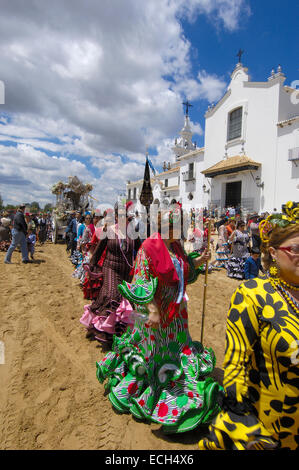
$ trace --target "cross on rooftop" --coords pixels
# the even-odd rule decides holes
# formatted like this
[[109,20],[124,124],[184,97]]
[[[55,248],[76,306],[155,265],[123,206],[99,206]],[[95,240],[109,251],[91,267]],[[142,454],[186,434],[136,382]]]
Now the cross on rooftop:
[[239,50],[236,56],[239,57],[239,63],[241,63],[241,59],[243,54],[244,54],[244,50],[240,49]]
[[186,100],[187,101],[182,103],[185,107],[186,105],[186,116],[188,116],[189,112],[189,107],[190,107],[194,106]]

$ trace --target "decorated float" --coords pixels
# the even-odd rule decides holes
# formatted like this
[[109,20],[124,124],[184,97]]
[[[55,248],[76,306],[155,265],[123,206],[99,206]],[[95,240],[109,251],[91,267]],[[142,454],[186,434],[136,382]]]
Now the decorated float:
[[56,203],[53,212],[53,230],[52,239],[53,243],[57,243],[59,239],[63,238],[70,214],[77,210],[83,213],[89,208],[92,208],[92,203],[90,193],[94,187],[90,184],[83,184],[76,175],[68,178],[68,184],[60,181],[53,185],[51,189],[53,194],[56,195]]

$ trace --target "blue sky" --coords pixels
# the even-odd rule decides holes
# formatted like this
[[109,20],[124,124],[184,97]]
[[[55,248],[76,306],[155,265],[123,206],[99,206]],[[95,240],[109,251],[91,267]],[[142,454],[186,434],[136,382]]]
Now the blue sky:
[[142,178],[147,147],[154,165],[159,171],[164,160],[169,161],[173,159],[171,147],[183,124],[184,114],[182,103],[187,97],[193,105],[190,112],[195,138],[199,146],[204,146],[204,114],[209,104],[220,99],[229,83],[231,74],[238,60],[236,55],[240,47],[245,50],[242,63],[248,67],[252,81],[266,81],[272,69],[281,64],[288,85],[299,78],[299,64],[297,51],[298,31],[296,1],[218,0],[152,0],[148,2],[137,0],[84,0],[51,1],[39,1],[5,0],[2,4],[0,23],[0,51],[1,57],[0,80],[5,84],[5,104],[0,104],[0,193],[6,204],[37,200],[43,205],[54,200],[49,188],[59,180],[66,181],[68,176],[75,175],[94,185],[93,196],[103,205],[113,204],[119,192],[124,190],[126,181]]
[[[298,18],[296,14],[299,4],[294,0],[283,2],[276,0],[271,1],[267,0],[260,1],[254,0],[247,2],[251,12],[245,11],[240,18],[237,29],[229,31],[219,27],[215,30],[215,24],[207,17],[201,16],[192,24],[186,21],[182,22],[185,36],[192,43],[192,60],[193,74],[196,75],[199,66],[210,73],[222,78],[229,84],[230,76],[238,60],[236,55],[240,48],[244,51],[242,62],[248,69],[252,81],[266,81],[272,69],[276,70],[280,63],[286,76],[286,85],[290,85],[292,81],[299,80],[299,61],[297,44],[299,40]],[[207,107],[207,100],[194,101],[194,106],[191,111],[191,115],[204,127],[204,113]],[[204,146],[204,136],[196,137]]]

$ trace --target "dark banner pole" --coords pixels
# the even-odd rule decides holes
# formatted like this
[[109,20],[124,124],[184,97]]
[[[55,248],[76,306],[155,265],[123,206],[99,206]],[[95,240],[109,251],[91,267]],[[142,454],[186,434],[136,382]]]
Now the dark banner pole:
[[153,196],[150,179],[150,171],[149,166],[148,157],[146,157],[145,169],[144,174],[143,185],[142,190],[140,196],[140,201],[142,205],[146,207],[147,219],[147,237],[151,236],[150,235],[150,205],[152,204],[153,200]]

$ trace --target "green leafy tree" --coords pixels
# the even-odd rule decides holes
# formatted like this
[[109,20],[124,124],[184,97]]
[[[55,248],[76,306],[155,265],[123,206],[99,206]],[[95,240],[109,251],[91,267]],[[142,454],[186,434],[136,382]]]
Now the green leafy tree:
[[36,213],[40,211],[40,206],[38,202],[37,201],[33,201],[30,206],[30,210],[32,213]]
[[44,212],[51,212],[53,208],[52,204],[51,203],[47,203],[44,207]]

